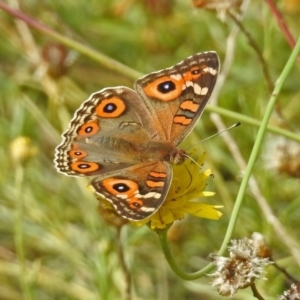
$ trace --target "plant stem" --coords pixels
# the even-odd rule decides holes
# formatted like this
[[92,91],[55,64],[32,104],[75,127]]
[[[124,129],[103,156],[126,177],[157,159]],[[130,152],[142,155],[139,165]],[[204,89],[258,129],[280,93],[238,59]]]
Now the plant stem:
[[232,19],[246,37],[250,46],[253,48],[260,62],[262,69],[266,82],[269,93],[271,93],[274,87],[273,83],[272,82],[266,62],[259,47],[254,39],[251,35],[246,29],[241,22],[237,19],[235,15],[229,11],[228,13]]
[[297,43],[290,56],[285,66],[276,83],[272,94],[269,101],[256,138],[245,172],[237,197],[233,210],[232,214],[223,243],[218,253],[220,256],[224,253],[231,238],[235,225],[237,221],[239,211],[243,202],[244,197],[253,168],[259,153],[260,148],[263,141],[264,135],[278,95],[283,85],[295,62],[300,51],[300,38],[299,36]]
[[213,264],[209,264],[204,268],[196,272],[192,273],[187,273],[181,270],[178,266],[173,256],[169,245],[167,239],[167,229],[163,230],[158,230],[157,232],[160,244],[163,251],[165,257],[169,265],[175,274],[181,278],[185,280],[194,280],[200,278],[209,272],[213,268]]
[[264,300],[264,299],[260,294],[258,291],[254,282],[252,282],[250,286],[254,297],[260,300]]
[[[231,238],[238,216],[239,211],[241,207],[251,174],[255,163],[259,153],[259,150],[263,141],[264,135],[266,131],[268,122],[274,108],[277,97],[295,62],[298,54],[300,51],[300,36],[298,41],[276,83],[268,104],[257,135],[249,160],[237,197],[227,231],[220,249],[217,255],[223,255]],[[167,229],[163,230],[158,230],[157,232],[160,244],[168,263],[172,270],[181,278],[187,280],[196,280],[212,270],[214,264],[209,264],[202,269],[194,273],[187,273],[181,270],[176,263],[170,249],[167,239]],[[257,299],[263,299],[262,297]]]

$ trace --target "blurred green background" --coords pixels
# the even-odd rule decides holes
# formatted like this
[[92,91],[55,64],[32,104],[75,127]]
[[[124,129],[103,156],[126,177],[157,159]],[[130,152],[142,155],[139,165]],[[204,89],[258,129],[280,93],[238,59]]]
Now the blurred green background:
[[[72,49],[58,44],[56,40],[39,31],[34,30],[0,9],[0,158],[1,162],[0,183],[0,299],[126,299],[126,281],[120,257],[122,251],[132,279],[132,299],[222,299],[210,284],[209,276],[192,282],[183,281],[172,273],[164,258],[155,233],[145,227],[124,226],[120,232],[113,226],[107,224],[99,213],[94,195],[86,189],[87,179],[67,177],[56,172],[53,163],[54,150],[61,140],[60,135],[65,129],[74,112],[89,94],[105,87],[118,85],[133,86],[134,76],[118,71]],[[20,1],[20,10],[66,37],[71,38],[143,74],[168,67],[195,53],[210,50],[218,51],[222,64],[225,58],[231,57],[232,61],[218,95],[218,106],[240,114],[240,119],[220,115],[227,127],[240,120],[243,125],[230,131],[233,140],[230,144],[236,146],[247,161],[259,128],[242,121],[243,115],[261,120],[270,94],[258,58],[244,35],[236,30],[236,26],[229,16],[222,23],[215,10],[194,7],[192,1],[175,0],[43,1]],[[259,204],[260,198],[249,190],[239,216],[234,238],[249,236],[255,231],[262,233],[271,247],[274,259],[292,274],[299,274],[299,266],[291,252],[291,245],[285,239],[290,238],[298,252],[300,243],[299,223],[300,207],[299,178],[299,144],[274,134],[268,134],[253,173],[261,193],[272,210],[277,221],[289,235],[283,236]],[[206,168],[211,168],[216,177],[209,182],[208,190],[215,191],[217,195],[204,201],[224,206],[221,221],[214,221],[190,217],[174,225],[169,233],[170,242],[175,258],[183,269],[193,272],[207,265],[207,254],[217,252],[223,239],[243,173],[226,141],[220,136],[207,141],[198,148],[201,153],[203,147],[207,154]],[[238,1],[219,1],[229,4],[234,14],[238,15],[243,11],[243,25],[257,43],[273,82],[278,78],[291,51],[267,5],[261,1],[246,1],[241,8]],[[271,123],[295,132],[299,131],[300,96],[299,79],[300,65],[298,61],[292,71],[279,97]],[[270,265],[267,275],[268,281],[258,281],[259,289],[266,299],[273,299],[290,285],[285,277]],[[285,0],[276,2],[294,36],[299,35],[300,21],[300,1]],[[217,132],[216,125],[210,117],[211,109],[207,109],[193,132],[183,144],[190,145]],[[251,290],[238,291],[234,299],[253,299]],[[291,172],[289,162],[296,165],[295,172]],[[14,8],[17,1],[5,1]],[[292,147],[297,155],[289,155]],[[284,144],[278,147],[278,141]]]

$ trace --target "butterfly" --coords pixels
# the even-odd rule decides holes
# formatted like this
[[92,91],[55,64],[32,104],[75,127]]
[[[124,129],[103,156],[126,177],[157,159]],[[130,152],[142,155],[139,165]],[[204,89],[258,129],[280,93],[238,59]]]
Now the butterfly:
[[68,128],[62,135],[62,142],[56,147],[55,158],[55,166],[58,171],[66,175],[75,176],[96,176],[91,182],[91,187],[96,194],[110,202],[118,214],[124,218],[135,221],[143,220],[156,212],[164,202],[171,184],[173,175],[172,164],[178,164],[184,161],[187,153],[177,147],[187,136],[196,124],[201,115],[212,92],[219,72],[219,59],[216,52],[211,51],[196,54],[191,56],[171,67],[145,75],[135,82],[134,90],[122,86],[106,88],[94,93],[85,101],[81,105],[70,122]]

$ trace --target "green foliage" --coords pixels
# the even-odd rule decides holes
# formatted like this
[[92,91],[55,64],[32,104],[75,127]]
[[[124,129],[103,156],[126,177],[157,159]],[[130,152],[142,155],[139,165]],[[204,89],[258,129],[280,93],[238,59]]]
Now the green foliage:
[[[222,62],[232,54],[233,59],[218,98],[218,106],[240,114],[238,119],[223,115],[222,120],[228,125],[241,120],[243,125],[230,131],[234,143],[247,163],[259,128],[243,120],[244,115],[259,120],[263,118],[270,95],[257,55],[242,33],[232,34],[236,25],[228,15],[225,24],[219,20],[215,12],[193,7],[190,1],[161,1],[159,9],[150,1],[107,0],[103,1],[31,1],[24,2],[20,10],[64,36],[106,55],[100,59],[96,59],[74,47],[52,46],[58,41],[46,33],[29,27],[3,11],[0,11],[0,91],[0,156],[1,162],[0,185],[0,299],[130,299],[125,295],[128,284],[123,265],[124,260],[132,279],[132,299],[221,299],[209,284],[210,278],[205,278],[192,282],[185,282],[172,273],[163,256],[156,234],[146,227],[137,228],[130,225],[123,227],[120,236],[118,230],[107,224],[98,212],[96,198],[86,189],[87,179],[66,177],[56,172],[53,163],[54,149],[60,142],[60,135],[65,129],[74,111],[89,94],[108,86],[125,85],[131,87],[137,76],[168,67],[195,53],[210,50],[218,51]],[[292,245],[300,252],[299,217],[300,211],[299,180],[284,171],[275,172],[267,168],[266,160],[276,163],[276,146],[269,147],[282,136],[269,133],[253,172],[261,194],[266,200],[280,226],[288,233],[283,236],[261,205],[260,198],[250,187],[242,206],[234,233],[234,239],[248,236],[255,231],[262,233],[272,248],[273,258],[292,274],[299,274],[296,255],[292,250]],[[208,189],[216,191],[216,196],[208,198],[213,204],[224,205],[223,216],[220,221],[192,218],[188,218],[174,225],[169,232],[174,257],[183,269],[194,272],[207,265],[207,254],[218,252],[224,237],[244,171],[237,162],[236,152],[230,152],[228,145],[220,136],[201,144],[207,153],[206,167],[211,168],[215,176]],[[260,2],[252,1],[244,14],[243,25],[258,45],[273,83],[279,76],[291,52],[268,7]],[[299,62],[297,62],[279,96],[272,123],[295,132],[299,131]],[[266,282],[259,283],[259,289],[266,299],[273,299],[285,289],[285,278],[269,265]],[[208,108],[184,146],[192,144],[218,131],[209,116],[213,108]],[[299,27],[299,16],[282,8],[293,33]],[[46,58],[51,48],[67,55],[67,60],[55,65],[55,57]],[[234,299],[253,299],[251,290],[241,290]],[[114,66],[113,61],[124,63],[124,69],[119,65]],[[234,50],[227,51],[228,42],[232,44]],[[288,153],[289,143],[284,150]]]

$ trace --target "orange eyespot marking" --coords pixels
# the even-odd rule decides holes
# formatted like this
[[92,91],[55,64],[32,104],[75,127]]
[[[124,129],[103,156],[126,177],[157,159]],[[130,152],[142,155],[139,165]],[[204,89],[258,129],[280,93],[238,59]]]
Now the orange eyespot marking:
[[97,120],[92,120],[94,121],[90,121],[84,124],[79,128],[78,135],[83,137],[95,135],[99,130],[100,128]]
[[102,167],[97,163],[89,162],[79,161],[77,162],[73,162],[71,165],[71,169],[76,172],[83,174],[84,174],[96,171]]
[[129,207],[133,210],[140,210],[140,208],[144,205],[143,201],[134,197],[131,197],[128,202]]
[[84,151],[77,149],[72,149],[74,150],[70,150],[69,153],[70,157],[73,158],[81,159],[87,156],[87,153]]
[[165,76],[155,80],[155,81],[148,84],[144,89],[144,91],[147,96],[155,98],[162,101],[171,101],[176,99],[180,95],[182,91],[183,81],[181,80],[176,80],[173,78],[166,76]]
[[166,173],[162,172],[158,172],[152,171],[148,174],[151,176],[157,178],[166,178],[167,174],[166,176]]
[[193,67],[191,70],[183,74],[183,77],[185,81],[192,81],[198,79],[201,75],[201,70],[197,67]]
[[180,108],[184,110],[187,110],[192,112],[196,112],[198,110],[199,106],[200,105],[196,103],[191,100],[187,100],[185,101],[180,104]]
[[133,196],[136,191],[138,191],[139,187],[139,186],[135,181],[131,180],[122,179],[114,178],[107,178],[102,181],[102,184],[106,191],[114,195],[125,195],[129,198]]
[[146,183],[147,186],[151,188],[156,188],[163,187],[165,183],[164,181],[155,181],[147,180]]
[[114,118],[118,117],[125,111],[126,107],[126,106],[124,102],[121,98],[115,97],[110,97],[112,98],[104,99],[100,102],[96,108],[96,113],[99,117],[108,118]]
[[182,115],[178,115],[174,117],[173,122],[177,124],[183,125],[185,126],[190,124],[192,120],[191,118],[188,118]]

